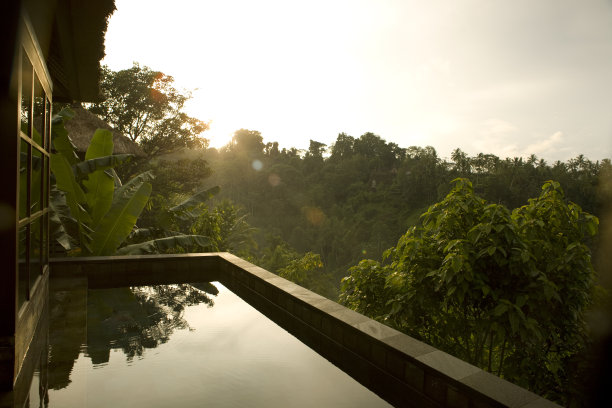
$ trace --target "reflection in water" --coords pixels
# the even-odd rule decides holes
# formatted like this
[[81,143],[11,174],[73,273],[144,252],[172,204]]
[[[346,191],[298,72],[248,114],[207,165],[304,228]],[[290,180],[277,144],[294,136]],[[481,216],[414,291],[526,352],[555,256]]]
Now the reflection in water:
[[174,330],[189,327],[183,316],[186,307],[203,303],[211,307],[214,303],[209,295],[215,296],[218,292],[217,288],[208,282],[204,283],[123,288],[87,290],[87,280],[64,279],[60,280],[51,280],[50,295],[51,319],[49,333],[49,388],[57,390],[67,387],[71,383],[70,376],[75,362],[81,352],[85,352],[91,359],[93,364],[102,364],[108,362],[110,349],[122,349],[129,360],[136,356],[142,356],[144,349],[153,348],[167,341]]
[[189,329],[187,321],[182,317],[186,307],[204,303],[211,307],[215,304],[205,291],[196,287],[196,285],[208,291],[209,294],[216,295],[217,289],[209,283],[192,285],[186,284],[91,290],[88,295],[87,330],[87,352],[93,364],[102,364],[108,362],[110,349],[122,349],[129,361],[136,356],[142,356],[145,349],[150,349],[167,342],[175,329]]
[[172,406],[197,407],[208,405],[219,407],[258,406],[283,406],[384,407],[388,404],[253,308],[222,285],[209,283],[95,290],[87,290],[85,280],[80,284],[69,281],[52,284],[50,295],[51,319],[49,333],[48,389],[36,404],[34,388],[30,398],[30,406],[68,407],[163,407]]

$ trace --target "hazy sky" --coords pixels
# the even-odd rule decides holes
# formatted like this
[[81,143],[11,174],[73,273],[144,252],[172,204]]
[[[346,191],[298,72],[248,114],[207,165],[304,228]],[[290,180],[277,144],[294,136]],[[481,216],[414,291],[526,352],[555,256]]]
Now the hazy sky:
[[213,122],[207,136],[215,147],[225,144],[239,127],[261,131],[265,142],[278,141],[282,147],[308,148],[309,138],[331,145],[341,131],[357,137],[369,130],[403,147],[433,145],[444,158],[457,146],[471,154],[480,152],[493,153],[501,157],[534,154],[549,160],[564,160],[582,153],[593,160],[612,156],[612,2],[608,0],[436,0],[422,1],[400,0],[257,0],[190,1],[186,0],[116,0],[117,11],[111,18],[106,39],[106,65],[115,70],[129,68],[134,61],[173,76],[179,87],[197,89],[187,111],[193,116]]

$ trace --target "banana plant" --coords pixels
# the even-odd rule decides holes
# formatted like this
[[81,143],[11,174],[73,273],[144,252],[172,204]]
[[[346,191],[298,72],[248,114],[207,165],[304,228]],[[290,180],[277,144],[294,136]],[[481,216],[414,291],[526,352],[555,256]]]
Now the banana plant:
[[[55,236],[60,238],[60,244],[73,254],[87,256],[97,256],[112,255],[130,233],[150,197],[152,173],[143,173],[124,185],[117,188],[116,178],[113,167],[127,160],[129,155],[113,155],[112,132],[99,128],[94,134],[85,155],[85,160],[80,162],[62,122],[72,116],[70,110],[62,110],[53,124],[53,144],[55,152],[50,155],[50,165],[55,181],[51,202],[53,211],[51,221],[55,224],[60,223],[60,227],[56,227]],[[76,230],[76,237],[68,238],[68,231],[71,222]]]

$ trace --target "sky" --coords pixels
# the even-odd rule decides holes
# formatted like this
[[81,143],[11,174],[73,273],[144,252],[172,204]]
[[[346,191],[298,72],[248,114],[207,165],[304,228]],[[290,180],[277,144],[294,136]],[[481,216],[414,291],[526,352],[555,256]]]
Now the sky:
[[402,147],[432,145],[441,157],[448,157],[456,147],[470,154],[491,153],[503,157],[536,155],[548,161],[565,160],[583,154],[593,160],[612,157],[612,0],[434,0],[424,1],[402,0],[216,0],[116,0],[116,10],[109,22],[104,63],[114,70],[129,68],[134,61],[174,77],[177,86],[194,92],[186,110],[190,115],[212,123],[205,135],[216,148],[228,143],[234,131],[241,128],[260,131],[265,142],[278,141],[281,147],[307,149],[310,139],[331,145],[341,131],[355,137],[369,131]]

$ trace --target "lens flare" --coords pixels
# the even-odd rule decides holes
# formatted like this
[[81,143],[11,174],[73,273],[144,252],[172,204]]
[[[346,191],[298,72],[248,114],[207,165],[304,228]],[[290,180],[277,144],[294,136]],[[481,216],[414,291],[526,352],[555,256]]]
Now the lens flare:
[[306,218],[312,225],[317,226],[321,225],[325,219],[325,215],[322,210],[316,207],[303,207],[302,211]]
[[268,177],[268,181],[271,186],[275,187],[279,185],[281,181],[281,177],[274,173],[271,173]]

